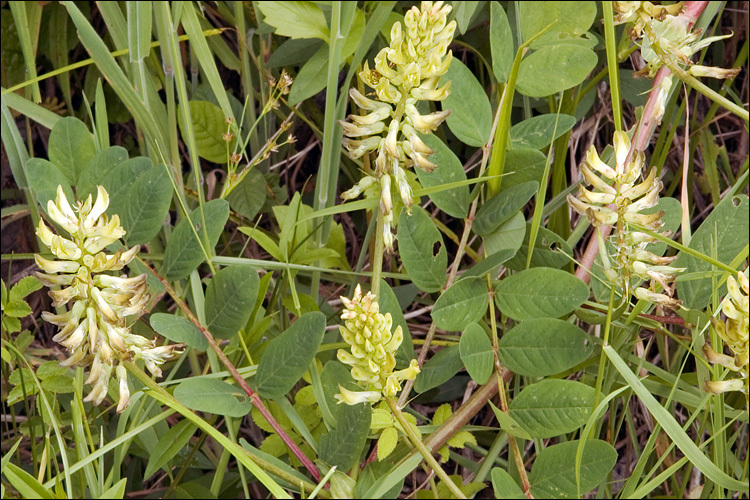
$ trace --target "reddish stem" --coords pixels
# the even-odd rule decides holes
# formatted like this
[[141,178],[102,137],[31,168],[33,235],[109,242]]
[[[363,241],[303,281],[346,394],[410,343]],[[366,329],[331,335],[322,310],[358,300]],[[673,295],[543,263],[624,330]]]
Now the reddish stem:
[[224,365],[238,384],[247,395],[287,446],[303,464],[307,470],[311,473],[315,480],[319,482],[321,478],[320,473],[317,468],[312,462],[289,436],[265,406],[260,398],[250,387],[215,341],[212,335],[200,322],[181,298],[176,293],[169,283],[144,261],[138,257],[138,260],[165,286],[168,294],[172,297],[188,318],[201,332]]

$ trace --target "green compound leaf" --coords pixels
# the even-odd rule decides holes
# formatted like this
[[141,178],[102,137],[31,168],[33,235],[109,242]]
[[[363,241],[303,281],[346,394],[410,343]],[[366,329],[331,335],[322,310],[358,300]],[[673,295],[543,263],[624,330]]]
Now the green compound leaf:
[[531,376],[544,376],[557,374],[575,366],[587,359],[593,351],[593,346],[587,334],[581,328],[562,320],[547,318],[535,318],[525,320],[503,335],[498,344],[500,359],[507,368],[520,375]]
[[197,426],[189,420],[185,419],[169,429],[159,440],[149,457],[148,463],[143,477],[148,478],[169,461],[176,456],[179,451],[186,446],[192,436],[197,428]]
[[524,59],[521,64],[517,84],[517,88],[519,92],[530,97],[544,97],[570,88],[582,83],[596,65],[598,60],[596,53],[589,48],[571,43],[563,43],[556,45],[545,45]]
[[[688,247],[709,257],[713,257],[725,264],[729,264],[748,243],[749,216],[748,197],[742,193],[731,197],[725,197],[693,234]],[[701,279],[681,280],[678,274],[677,289],[678,295],[686,307],[699,310],[706,309],[713,289],[711,275]],[[725,272],[715,269],[710,263],[681,251],[679,258],[671,265],[686,268],[685,274],[702,273],[713,271]],[[726,283],[716,292],[720,298],[726,294]]]
[[538,191],[539,185],[536,181],[529,181],[506,189],[486,201],[479,209],[476,214],[472,228],[475,233],[481,236],[486,236],[493,232],[503,223],[509,219],[519,211],[531,198]]
[[377,456],[379,461],[381,461],[391,454],[395,447],[398,441],[398,430],[394,427],[388,427],[383,430],[377,444]]
[[172,183],[164,165],[155,166],[148,157],[136,157],[119,164],[96,181],[110,193],[110,204],[107,210],[108,215],[118,214],[126,234],[123,238],[127,245],[143,244],[148,242],[157,235],[162,228],[172,200]]
[[503,313],[516,320],[523,320],[533,318],[558,318],[571,312],[581,305],[589,296],[589,290],[587,285],[573,275],[564,271],[547,268],[532,268],[512,275],[501,281],[496,288],[495,302]]
[[327,79],[327,73],[329,54],[329,49],[327,45],[322,45],[305,63],[301,68],[291,87],[288,101],[290,106],[294,106],[318,93],[326,87]]
[[574,431],[584,424],[592,411],[595,389],[578,381],[548,379],[530,385],[523,389],[513,400],[509,406],[509,415],[525,430],[534,438],[550,438]]
[[462,335],[459,344],[459,349],[460,357],[469,374],[475,382],[481,385],[487,382],[493,370],[493,359],[492,344],[483,328],[478,323],[472,323],[467,326]]
[[549,24],[554,23],[548,31],[532,42],[531,48],[536,48],[552,40],[559,40],[560,33],[567,33],[568,37],[574,38],[584,34],[591,27],[595,20],[597,8],[595,2],[588,1],[565,2],[561,1],[527,1],[519,4],[521,28],[524,42],[544,30]]
[[511,71],[515,53],[512,33],[507,16],[504,10],[498,2],[491,2],[490,7],[490,43],[492,58],[492,69],[498,83],[505,83],[509,78]]
[[498,467],[494,467],[491,471],[491,477],[495,498],[510,499],[525,499],[523,492],[507,471]]
[[251,400],[240,388],[217,379],[195,378],[189,378],[177,385],[174,391],[175,398],[190,409],[220,415],[239,418],[248,414],[253,407]]
[[201,351],[206,351],[208,348],[208,341],[197,327],[191,321],[186,318],[164,313],[155,313],[151,315],[149,320],[152,328],[158,333],[166,338],[175,342],[182,342],[191,347]]
[[[539,227],[532,257],[530,267],[546,267],[558,269],[562,267],[571,260],[567,257],[573,255],[572,250],[565,240],[555,233],[543,227]],[[529,245],[529,229],[532,223],[527,223],[526,228],[527,230],[523,242],[518,251],[513,258],[507,261],[506,267],[515,271],[520,271],[525,269]]]
[[470,22],[480,3],[479,1],[466,1],[464,2],[457,2],[455,6],[455,18],[457,22],[459,31],[463,35],[468,28]]
[[319,38],[328,41],[330,33],[323,11],[313,2],[301,1],[293,1],[285,2],[271,1],[259,3],[258,7],[265,17],[263,21],[276,29],[275,34],[292,38]]
[[[426,292],[435,292],[441,289],[446,280],[447,260],[447,254],[443,240],[440,233],[425,210],[418,206],[413,206],[411,215],[406,214],[406,209],[402,209],[399,217],[398,236],[399,253],[409,276],[417,287]],[[437,244],[437,252],[432,251]]]
[[[574,116],[562,114],[558,115],[554,114],[546,114],[527,119],[511,127],[510,133],[511,143],[514,150],[520,148],[527,148],[540,150],[550,145],[552,141],[560,137],[575,125],[576,121]],[[553,132],[556,133],[553,139]]]
[[501,252],[511,251],[514,256],[521,246],[527,229],[527,225],[523,213],[517,212],[492,232],[484,237],[484,247],[486,252],[490,255],[494,255]]
[[36,199],[46,214],[48,201],[54,202],[58,185],[61,185],[68,200],[71,203],[76,199],[70,186],[69,182],[63,173],[55,165],[48,161],[40,158],[31,158],[25,163],[25,168],[30,188],[36,195]]
[[[235,136],[230,142],[225,141],[222,135],[229,131],[225,119],[225,115],[221,108],[215,104],[205,101],[188,101],[198,155],[206,160],[217,163],[227,163],[229,156],[234,150],[237,139]],[[178,112],[178,118],[183,141],[187,143],[186,126],[182,112]]]
[[[576,481],[575,465],[578,440],[574,440],[545,448],[540,451],[528,476],[532,495],[536,498],[580,498]],[[585,444],[581,458],[580,473],[580,495],[584,495],[595,488],[605,480],[617,461],[617,452],[609,443],[596,439],[588,439]]]
[[245,327],[254,308],[258,293],[259,281],[257,272],[253,267],[244,265],[227,267],[217,272],[208,285],[205,298],[205,309],[206,327],[216,338],[227,339],[237,334],[239,330]]
[[415,379],[414,390],[419,393],[425,392],[431,389],[439,386],[451,379],[464,366],[461,360],[459,346],[453,345],[444,348],[436,354],[424,364],[420,372]]
[[10,290],[8,294],[8,300],[10,301],[19,300],[24,298],[35,291],[40,289],[43,285],[35,276],[26,276],[17,282]]
[[49,139],[49,147],[48,152],[50,161],[59,168],[69,183],[75,185],[80,175],[86,168],[96,152],[93,135],[82,121],[74,117],[66,117],[58,120],[52,129]]
[[321,437],[319,447],[319,455],[320,459],[331,465],[336,465],[341,470],[349,470],[357,463],[368,435],[370,426],[372,409],[369,404],[350,405],[342,404],[336,408],[336,428]]
[[479,320],[485,314],[489,301],[487,286],[481,278],[469,278],[457,281],[441,295],[436,302],[431,314],[438,328],[450,331],[461,331],[468,325]]
[[282,397],[288,393],[292,387],[304,374],[308,370],[310,363],[314,358],[321,343],[325,332],[325,316],[319,312],[310,312],[301,316],[286,330],[276,338],[270,341],[260,361],[255,378],[259,394],[264,398],[273,399]]
[[[167,244],[161,273],[169,280],[177,280],[185,278],[199,265],[204,262],[206,257],[195,235],[196,231],[206,252],[211,255],[228,219],[229,213],[229,203],[225,200],[217,199],[204,203],[202,216],[200,206],[190,213],[190,220],[186,218],[179,223],[173,232]],[[204,233],[209,234],[207,242]],[[190,221],[194,224],[191,229]],[[204,230],[204,219],[206,225]]]
[[446,82],[451,81],[450,95],[442,103],[442,109],[451,109],[451,113],[446,120],[446,124],[455,135],[459,139],[466,144],[477,147],[482,147],[489,141],[492,127],[492,113],[491,106],[484,89],[472,72],[455,57],[451,62],[450,67],[440,81],[442,86]]
[[[419,168],[415,169],[419,180],[424,188],[428,188],[439,185],[443,186],[455,182],[465,181],[467,178],[461,162],[442,140],[434,135],[420,135],[426,145],[435,152],[428,159],[440,167],[429,173]],[[458,218],[466,218],[471,200],[469,186],[460,186],[428,195],[435,205],[450,216]]]

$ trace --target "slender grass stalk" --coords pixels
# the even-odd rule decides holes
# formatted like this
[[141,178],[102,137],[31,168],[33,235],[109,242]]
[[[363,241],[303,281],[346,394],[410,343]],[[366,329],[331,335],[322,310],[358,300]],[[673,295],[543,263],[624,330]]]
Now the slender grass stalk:
[[609,77],[611,100],[615,130],[618,131],[623,131],[622,108],[619,81],[619,64],[616,45],[612,2],[608,1],[602,1],[605,41],[607,60],[607,66]]

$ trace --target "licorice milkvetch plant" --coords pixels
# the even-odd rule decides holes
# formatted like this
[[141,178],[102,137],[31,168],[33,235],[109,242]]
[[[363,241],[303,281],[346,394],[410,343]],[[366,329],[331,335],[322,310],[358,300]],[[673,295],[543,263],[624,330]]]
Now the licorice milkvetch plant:
[[[592,186],[592,191],[580,185],[578,196],[567,195],[572,208],[582,215],[587,216],[594,227],[599,243],[600,254],[606,277],[614,284],[619,284],[628,296],[630,292],[631,278],[635,276],[651,282],[648,288],[638,287],[633,290],[635,297],[673,308],[679,302],[672,298],[673,292],[670,283],[681,269],[668,265],[677,257],[661,257],[646,249],[648,244],[656,242],[656,238],[635,229],[632,225],[639,225],[656,232],[662,225],[663,210],[646,215],[643,211],[657,205],[663,184],[657,176],[656,167],[652,168],[646,178],[640,182],[645,158],[643,153],[637,150],[629,160],[631,143],[626,133],[617,131],[614,135],[614,157],[616,165],[614,169],[602,161],[593,145],[588,151],[579,168],[586,184]],[[614,255],[610,255],[599,228],[604,225],[616,227],[616,241]],[[654,286],[658,283],[661,287],[662,294]]]
[[405,31],[399,22],[394,23],[390,33],[390,45],[382,49],[375,58],[375,67],[371,70],[367,62],[358,74],[359,79],[375,91],[375,99],[369,99],[353,87],[349,93],[354,102],[369,113],[363,116],[350,114],[347,121],[339,121],[344,131],[343,144],[353,160],[377,150],[374,173],[365,175],[355,186],[341,195],[344,200],[355,198],[377,183],[380,191],[379,209],[384,218],[383,238],[386,249],[392,252],[394,239],[391,229],[393,217],[392,186],[396,188],[405,207],[409,210],[415,200],[404,169],[413,166],[429,172],[437,166],[427,159],[434,152],[419,137],[418,132],[428,134],[436,129],[451,112],[446,110],[423,115],[416,109],[420,101],[442,101],[450,94],[450,81],[439,87],[440,77],[448,71],[453,53],[447,50],[456,27],[456,21],[447,22],[447,15],[453,8],[440,2],[424,1],[419,8],[413,7],[404,16]]
[[119,382],[119,401],[116,411],[121,412],[129,405],[129,393],[126,368],[119,361],[142,359],[150,372],[156,376],[161,376],[160,365],[174,354],[177,345],[156,346],[154,341],[132,333],[126,323],[126,317],[143,315],[149,300],[145,274],[131,278],[106,274],[111,271],[119,271],[135,257],[140,247],[137,245],[127,250],[120,250],[110,255],[104,251],[107,246],[119,240],[125,233],[116,214],[109,220],[105,212],[109,204],[108,192],[99,185],[97,200],[92,204],[91,194],[85,201],[70,205],[62,187],[58,185],[56,201],[49,200],[47,210],[49,217],[69,234],[70,238],[54,234],[40,218],[37,235],[59,260],[49,260],[38,254],[34,256],[37,264],[43,272],[37,272],[36,277],[48,287],[63,286],[61,290],[51,290],[49,294],[55,307],[71,306],[66,312],[56,314],[46,311],[42,312],[43,319],[59,327],[59,332],[52,338],[68,350],[70,357],[59,364],[63,366],[91,366],[91,371],[86,383],[93,383],[93,389],[84,400],[99,405],[106,396],[112,372],[116,372]]

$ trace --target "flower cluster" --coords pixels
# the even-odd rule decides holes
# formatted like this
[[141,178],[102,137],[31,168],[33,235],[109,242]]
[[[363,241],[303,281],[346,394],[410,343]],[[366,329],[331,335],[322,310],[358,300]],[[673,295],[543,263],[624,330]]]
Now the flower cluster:
[[684,2],[680,2],[667,6],[657,6],[649,2],[627,2],[615,1],[614,8],[617,13],[614,18],[615,24],[632,23],[628,33],[635,40],[641,38],[641,55],[647,63],[646,67],[635,75],[654,77],[657,70],[667,62],[686,65],[690,74],[697,77],[708,76],[722,79],[736,76],[741,68],[727,69],[694,65],[690,59],[692,55],[715,41],[730,37],[731,35],[709,37],[699,40],[703,34],[702,30],[691,30],[692,21],[688,16],[680,15]]
[[728,294],[723,301],[721,309],[727,319],[723,322],[713,317],[711,323],[714,331],[726,344],[734,355],[734,357],[718,353],[706,344],[703,348],[704,355],[712,363],[717,363],[739,374],[741,378],[722,381],[706,381],[706,390],[715,394],[735,390],[741,391],[748,395],[749,340],[748,331],[750,325],[749,318],[749,285],[748,278],[744,273],[739,272],[736,280],[730,276],[727,281]]
[[374,295],[369,292],[364,297],[359,284],[352,299],[340,297],[346,309],[340,314],[345,324],[339,328],[344,340],[351,346],[349,351],[338,349],[337,356],[340,361],[351,366],[351,375],[367,390],[352,392],[339,385],[340,394],[334,395],[339,401],[350,405],[367,402],[377,402],[383,397],[393,397],[401,390],[400,381],[414,379],[420,371],[416,360],[411,360],[409,368],[393,372],[396,363],[394,354],[403,340],[403,331],[399,325],[391,334],[392,320],[390,313],[384,315],[379,312],[379,305]]
[[43,272],[37,272],[36,277],[47,287],[60,286],[64,288],[48,292],[55,307],[72,306],[65,312],[57,315],[46,311],[41,314],[45,321],[57,325],[61,330],[52,338],[69,350],[70,357],[60,364],[64,366],[91,366],[91,372],[86,382],[94,385],[86,400],[99,405],[106,395],[111,374],[116,371],[120,386],[118,412],[122,412],[130,402],[126,368],[118,364],[119,360],[143,359],[147,368],[156,376],[161,376],[159,365],[171,356],[176,346],[156,347],[154,342],[130,332],[124,317],[143,314],[149,300],[145,274],[132,278],[102,274],[108,271],[119,271],[135,257],[139,246],[109,255],[103,249],[121,238],[125,233],[116,214],[109,221],[105,212],[109,204],[108,192],[99,185],[96,202],[92,204],[91,196],[83,203],[78,202],[75,209],[69,204],[62,187],[58,185],[56,202],[49,201],[47,207],[48,216],[70,234],[70,239],[54,234],[41,219],[36,234],[59,260],[49,260],[35,254],[36,263]]
[[418,101],[441,101],[449,95],[450,81],[439,88],[439,80],[448,70],[453,54],[448,50],[456,25],[455,21],[447,22],[447,16],[452,8],[440,2],[423,1],[420,9],[414,7],[405,14],[403,32],[400,21],[392,26],[390,45],[382,49],[375,58],[375,68],[371,70],[367,62],[358,76],[362,82],[375,90],[376,99],[370,99],[353,88],[349,91],[353,101],[368,114],[362,116],[351,114],[346,121],[340,121],[345,137],[343,143],[351,158],[356,159],[372,151],[377,151],[374,175],[367,175],[350,190],[342,194],[344,200],[355,198],[376,183],[380,189],[380,210],[385,218],[384,241],[387,249],[392,252],[394,239],[390,227],[393,220],[392,186],[396,187],[407,210],[413,205],[412,191],[404,169],[411,165],[429,172],[437,166],[427,159],[434,152],[421,139],[417,132],[428,134],[439,126],[451,112],[447,110],[421,115],[417,108]]
[[[628,289],[631,277],[636,276],[652,282],[648,289],[640,287],[635,290],[636,297],[667,306],[674,306],[678,303],[672,296],[672,290],[669,283],[681,269],[668,266],[677,257],[661,257],[647,250],[648,244],[656,242],[654,237],[630,227],[635,224],[656,232],[663,224],[661,219],[664,214],[661,210],[647,215],[641,212],[657,205],[663,184],[656,174],[656,167],[652,168],[645,180],[639,183],[644,163],[644,154],[639,151],[634,153],[632,160],[628,161],[631,144],[627,134],[617,131],[614,136],[614,156],[616,165],[614,169],[602,161],[592,145],[579,169],[586,184],[592,186],[593,191],[579,185],[578,197],[568,196],[569,203],[579,214],[586,215],[595,227],[599,240],[600,254],[607,278],[614,282],[621,282],[624,289]],[[615,253],[611,260],[598,228],[603,225],[617,226],[617,241]],[[663,288],[664,294],[654,291],[653,282],[658,283]]]

